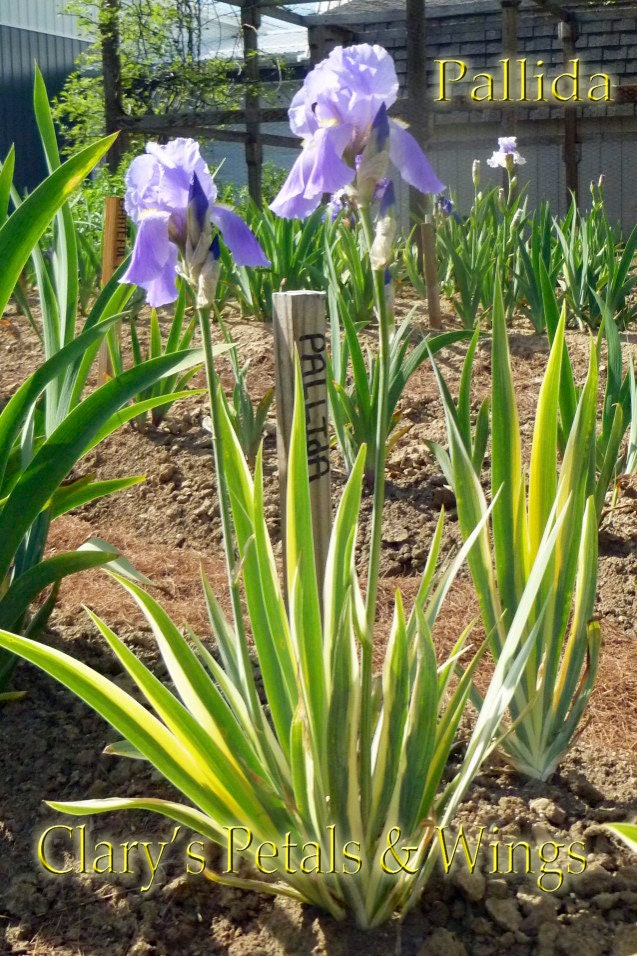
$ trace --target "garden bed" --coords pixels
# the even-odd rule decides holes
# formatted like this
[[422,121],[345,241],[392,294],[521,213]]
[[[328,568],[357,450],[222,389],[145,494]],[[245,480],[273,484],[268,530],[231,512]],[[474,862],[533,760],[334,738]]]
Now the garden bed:
[[[21,664],[14,681],[28,696],[2,709],[0,740],[0,954],[155,956],[174,954],[347,954],[354,952],[432,956],[557,954],[632,956],[637,952],[637,864],[600,827],[605,821],[631,819],[637,812],[637,681],[634,662],[637,643],[637,486],[627,487],[601,533],[598,611],[604,640],[599,675],[578,742],[549,785],[528,784],[492,760],[472,788],[457,823],[500,827],[508,837],[536,843],[584,841],[589,868],[553,894],[536,889],[537,875],[488,875],[489,857],[484,858],[483,874],[432,880],[421,904],[404,922],[363,935],[351,925],[341,926],[311,908],[213,885],[200,878],[184,877],[185,840],[180,833],[150,890],[142,894],[143,872],[120,876],[48,875],[35,857],[38,837],[47,827],[68,821],[43,805],[42,798],[66,800],[121,795],[170,795],[155,773],[141,764],[100,755],[115,734],[83,704],[36,669]],[[218,594],[225,594],[225,573],[209,436],[201,424],[204,402],[202,395],[176,404],[163,425],[141,434],[128,426],[111,436],[83,461],[77,474],[91,471],[101,478],[147,473],[147,482],[55,521],[48,543],[53,551],[75,547],[93,533],[110,541],[156,584],[160,601],[179,625],[190,625],[203,636],[209,633],[199,581],[201,563]],[[448,510],[443,552],[449,554],[459,543],[452,497],[426,447],[425,439],[444,440],[444,420],[432,369],[426,362],[409,383],[402,410],[413,426],[390,458],[380,587],[387,609],[396,586],[410,599],[414,595],[441,505]],[[121,590],[96,571],[65,580],[52,621],[51,643],[116,678],[119,670],[81,608],[90,606],[161,673],[149,631]],[[529,438],[548,351],[547,341],[516,321],[509,341],[523,436]],[[0,404],[41,360],[40,348],[22,320],[8,312],[0,340]],[[90,841],[169,840],[173,827],[165,820],[138,812],[95,818],[86,823]],[[257,398],[272,384],[271,330],[267,325],[228,317],[243,358],[252,357],[250,381]],[[467,571],[461,572],[443,609],[434,638],[446,650],[478,612]],[[279,532],[279,505],[273,420],[266,436],[266,512],[273,535]],[[461,343],[437,357],[452,391],[456,388],[465,348]],[[589,334],[572,331],[566,337],[576,371],[583,379],[589,346]],[[490,351],[485,342],[475,363],[476,402],[490,389]],[[361,568],[371,502],[364,503],[359,538]],[[335,494],[345,479],[337,451],[332,454]],[[389,622],[381,604],[379,647]]]

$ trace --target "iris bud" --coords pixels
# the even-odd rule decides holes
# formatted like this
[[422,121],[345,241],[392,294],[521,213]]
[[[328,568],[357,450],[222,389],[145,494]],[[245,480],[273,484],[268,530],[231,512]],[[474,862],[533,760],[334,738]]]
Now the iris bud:
[[371,265],[374,270],[384,269],[389,263],[391,259],[392,247],[396,232],[395,199],[395,192],[393,183],[389,181],[384,191],[380,209],[380,214],[377,222],[375,235],[370,252]]
[[355,184],[358,202],[365,205],[372,201],[378,185],[386,176],[389,166],[389,121],[384,103],[379,109],[373,122],[369,139],[358,160]]

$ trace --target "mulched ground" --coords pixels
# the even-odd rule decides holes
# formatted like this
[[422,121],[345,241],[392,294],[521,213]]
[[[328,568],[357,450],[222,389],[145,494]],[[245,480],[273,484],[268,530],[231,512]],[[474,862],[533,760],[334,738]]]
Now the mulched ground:
[[[600,824],[637,814],[637,680],[635,676],[637,555],[637,500],[626,494],[601,534],[598,607],[604,638],[600,674],[580,739],[548,786],[529,785],[494,761],[476,782],[459,818],[467,826],[498,824],[507,835],[535,843],[584,841],[589,868],[554,894],[537,889],[538,875],[490,874],[487,854],[481,864],[482,876],[433,878],[421,906],[405,922],[363,935],[351,925],[340,926],[313,909],[184,878],[184,845],[177,840],[149,891],[141,893],[142,872],[124,876],[48,875],[38,863],[35,848],[45,827],[66,821],[44,806],[42,800],[142,794],[170,795],[155,773],[138,763],[100,755],[115,734],[85,706],[34,668],[21,665],[14,681],[28,696],[0,711],[0,953],[51,956],[161,956],[165,954],[267,954],[343,956],[361,948],[372,956],[399,952],[408,956],[522,956],[558,954],[632,956],[637,952],[637,861],[610,839]],[[188,624],[204,636],[209,633],[198,577],[202,564],[220,596],[225,597],[225,576],[209,436],[200,423],[206,412],[201,396],[177,404],[161,427],[141,434],[126,426],[86,458],[76,472],[110,476],[147,474],[144,484],[56,521],[50,536],[51,551],[75,547],[93,533],[108,539],[154,581],[159,598],[178,625]],[[432,370],[425,364],[411,382],[401,410],[413,426],[390,460],[384,531],[379,645],[383,644],[396,586],[410,599],[415,592],[441,505],[448,511],[443,551],[448,556],[459,544],[453,502],[425,445],[425,439],[445,440],[442,413]],[[49,641],[126,683],[81,608],[86,604],[106,619],[160,675],[163,671],[147,628],[117,587],[97,572],[64,582]],[[533,415],[547,354],[547,343],[516,320],[510,339],[523,436],[530,443]],[[0,405],[41,359],[37,342],[20,317],[9,314],[10,328],[0,328]],[[272,384],[271,328],[228,316],[243,357],[251,356],[250,379],[257,398]],[[86,820],[90,840],[171,839],[171,824],[137,812]],[[478,610],[467,574],[461,572],[451,592],[435,636],[443,651]],[[274,540],[280,532],[274,421],[269,422],[265,448],[267,517]],[[476,359],[475,408],[490,386],[490,353],[485,342]],[[443,353],[438,360],[453,392],[465,350],[461,344]],[[567,339],[579,376],[585,373],[589,337],[574,330]],[[371,502],[366,498],[361,519],[359,562],[363,569]],[[344,482],[342,464],[333,452],[334,500]],[[635,333],[626,337],[637,355]]]

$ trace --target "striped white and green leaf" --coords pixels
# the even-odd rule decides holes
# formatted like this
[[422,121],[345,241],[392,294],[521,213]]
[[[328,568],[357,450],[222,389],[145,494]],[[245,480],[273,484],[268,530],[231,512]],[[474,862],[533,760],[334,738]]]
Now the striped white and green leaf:
[[[491,490],[494,501],[491,529],[484,525],[477,544],[468,557],[491,655],[499,663],[511,624],[524,598],[535,560],[548,534],[562,515],[555,548],[540,585],[534,609],[528,616],[526,638],[535,629],[535,639],[519,686],[508,709],[512,727],[502,745],[513,764],[526,775],[541,779],[549,778],[572,740],[591,692],[597,671],[601,638],[599,625],[593,618],[597,576],[596,444],[595,439],[598,380],[598,354],[592,344],[587,378],[576,402],[562,457],[559,452],[561,378],[564,368],[565,310],[558,321],[537,406],[528,471],[523,466],[520,426],[513,382],[502,298],[497,287],[493,312],[491,424]],[[471,456],[458,411],[441,376],[437,371],[447,424],[449,443],[449,468],[452,474],[461,531],[466,539],[486,512],[487,499],[480,482],[480,468]],[[473,690],[474,701],[480,706],[480,695]]]
[[[537,609],[542,582],[565,520],[563,511],[542,541],[518,607],[502,644],[500,661],[458,775],[447,781],[448,761],[483,648],[469,648],[470,627],[460,635],[448,659],[438,662],[433,634],[447,592],[466,555],[484,532],[488,508],[452,565],[438,574],[443,518],[439,521],[420,589],[410,610],[397,591],[390,631],[371,706],[372,731],[366,763],[372,772],[367,810],[362,801],[361,642],[367,640],[365,610],[355,566],[355,549],[366,448],[361,448],[336,510],[322,594],[318,590],[313,546],[302,384],[297,364],[296,397],[289,464],[286,554],[288,609],[265,519],[261,450],[252,475],[224,404],[215,396],[248,627],[236,628],[227,621],[208,581],[203,584],[218,656],[193,635],[186,639],[158,603],[135,582],[112,574],[139,605],[150,625],[169,674],[171,690],[159,681],[101,619],[91,617],[145,700],[141,703],[91,668],[61,652],[2,630],[0,646],[43,668],[89,704],[113,726],[121,739],[109,747],[111,753],[148,760],[172,787],[165,800],[140,796],[50,804],[64,813],[83,815],[138,807],[162,814],[225,847],[228,826],[248,827],[255,843],[268,842],[316,843],[328,861],[331,827],[361,862],[319,873],[288,872],[281,866],[275,881],[207,872],[211,879],[314,903],[341,919],[349,912],[361,926],[375,926],[408,909],[418,899],[436,856],[435,824],[449,822],[480,765],[499,738],[501,719],[511,704],[544,617]],[[393,827],[400,827],[402,844],[416,847],[410,871],[388,874],[380,866]],[[454,679],[459,660],[466,665],[461,678]],[[262,683],[259,687],[252,659],[253,649]]]
[[[23,201],[12,183],[15,162],[12,150],[0,169],[0,312],[4,309],[29,258],[33,263],[41,309],[39,336],[44,348],[44,362],[17,390],[0,413],[0,626],[34,636],[43,630],[62,578],[88,567],[110,563],[118,553],[111,546],[44,558],[50,522],[65,512],[138,483],[141,476],[100,482],[88,475],[67,483],[67,476],[89,450],[123,424],[147,410],[184,395],[182,387],[202,359],[202,353],[185,347],[150,359],[86,396],[88,377],[101,342],[122,313],[134,288],[119,284],[120,269],[97,297],[81,330],[78,326],[78,270],[75,226],[68,201],[110,146],[113,136],[93,144],[63,164],[60,159],[44,81],[36,69],[34,108],[50,176]],[[0,692],[3,692],[17,660],[3,651],[0,655]],[[52,257],[49,265],[38,243],[48,228],[52,228]],[[34,615],[29,606],[48,588],[48,597]],[[15,210],[7,217],[10,198]],[[145,401],[134,401],[141,391]]]
[[631,849],[633,853],[637,853],[637,824],[616,823],[614,824],[606,824],[606,828],[611,831],[614,835],[618,837]]

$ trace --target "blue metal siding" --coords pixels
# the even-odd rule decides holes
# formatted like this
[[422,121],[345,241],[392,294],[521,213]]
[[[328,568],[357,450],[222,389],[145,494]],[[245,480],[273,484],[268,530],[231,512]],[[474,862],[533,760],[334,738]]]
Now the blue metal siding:
[[0,156],[4,157],[13,142],[16,149],[16,184],[20,190],[33,188],[47,174],[33,113],[33,94],[34,66],[36,61],[43,74],[51,98],[60,91],[66,78],[73,68],[76,59],[85,44],[78,40],[0,25]]

